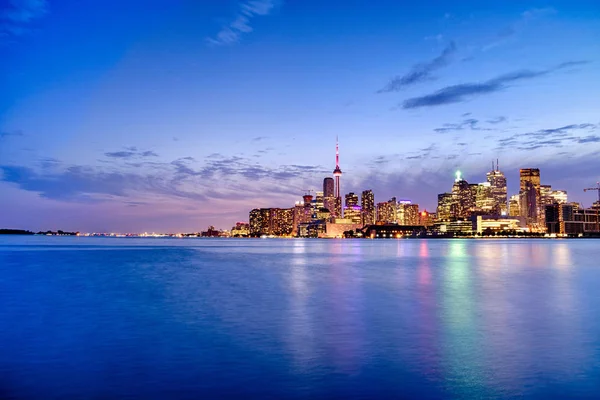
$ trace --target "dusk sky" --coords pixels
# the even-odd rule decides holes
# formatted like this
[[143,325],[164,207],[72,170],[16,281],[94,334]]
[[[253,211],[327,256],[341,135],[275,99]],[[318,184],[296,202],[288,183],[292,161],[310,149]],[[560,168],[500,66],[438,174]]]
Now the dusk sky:
[[307,189],[322,190],[322,181],[335,168],[335,141],[339,136],[342,193],[373,189],[376,203],[397,196],[434,212],[438,193],[450,191],[457,168],[470,183],[481,183],[496,158],[508,178],[509,195],[518,192],[518,168],[540,168],[542,183],[568,191],[569,199],[590,207],[598,193],[582,191],[600,181],[600,1],[460,1],[164,0],[90,1],[0,0],[0,228],[53,229],[88,231],[200,231],[211,225],[228,230],[237,221],[246,221],[252,207],[291,207]]

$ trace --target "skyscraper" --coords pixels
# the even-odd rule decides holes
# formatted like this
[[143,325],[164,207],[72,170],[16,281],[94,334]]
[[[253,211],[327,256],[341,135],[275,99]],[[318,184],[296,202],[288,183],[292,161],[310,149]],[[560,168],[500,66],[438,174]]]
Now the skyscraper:
[[335,212],[335,188],[334,179],[330,177],[326,177],[323,181],[323,199],[324,207],[327,208],[333,215]]
[[497,161],[495,166],[492,161],[492,171],[487,173],[487,181],[490,185],[490,193],[493,200],[493,204],[492,213],[499,215],[507,215],[507,181],[505,175],[499,169]]
[[513,195],[510,197],[509,204],[509,216],[519,216],[521,215],[520,210],[520,198],[518,194],[517,195]]
[[362,214],[361,208],[358,204],[358,196],[352,192],[346,194],[345,199],[344,218],[352,220],[352,223],[357,224],[361,224]]
[[461,218],[465,218],[470,216],[472,211],[475,207],[475,202],[477,189],[477,185],[471,185],[465,180],[461,178],[460,172],[457,172],[455,182],[452,189],[452,193],[457,204],[457,212],[455,216]]
[[372,190],[364,190],[361,195],[362,217],[362,224],[366,225],[375,224],[375,210],[374,195]]
[[520,169],[520,194],[521,198],[520,205],[521,216],[526,217],[528,225],[539,224],[544,225],[544,221],[539,220],[544,217],[541,208],[542,206],[541,201],[540,170],[536,168],[527,168],[525,169]]
[[339,147],[338,142],[336,137],[336,166],[333,173],[335,180],[335,206],[336,208],[335,213],[337,217],[342,217],[341,202],[341,195],[340,178],[342,174],[339,164]]

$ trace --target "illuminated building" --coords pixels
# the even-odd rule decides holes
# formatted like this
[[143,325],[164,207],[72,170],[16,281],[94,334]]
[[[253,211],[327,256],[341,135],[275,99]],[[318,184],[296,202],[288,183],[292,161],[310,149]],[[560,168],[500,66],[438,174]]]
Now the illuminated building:
[[376,225],[366,225],[361,231],[364,238],[375,239],[397,239],[408,236],[418,236],[425,233],[425,228],[422,226],[413,226],[394,224],[378,224]]
[[455,182],[452,189],[452,193],[456,202],[456,212],[454,216],[458,218],[462,218],[469,217],[475,207],[475,200],[477,189],[477,185],[470,185],[466,180],[462,179],[460,171],[457,171]]
[[495,168],[492,162],[492,171],[486,173],[487,181],[490,185],[491,196],[493,199],[492,213],[498,215],[508,215],[507,204],[507,181],[505,175],[499,169],[497,161]]
[[350,220],[352,224],[357,224],[362,226],[362,216],[361,207],[359,206],[347,206],[344,210],[344,219]]
[[270,235],[281,236],[287,236],[292,235],[294,218],[294,209],[268,208],[263,208],[259,209],[253,209],[249,215],[249,235],[252,236]]
[[312,204],[306,204],[306,202],[297,202],[293,209],[292,235],[295,236],[298,234],[298,226],[303,223],[311,222],[312,218],[313,212]]
[[357,206],[358,204],[358,196],[352,192],[349,193],[345,195],[345,206],[348,207]]
[[270,221],[271,217],[270,213],[270,209],[266,208],[259,209],[254,209],[250,211],[249,216],[250,236],[259,236],[264,234],[268,235],[271,234],[270,227]]
[[476,198],[475,202],[476,210],[489,215],[493,214],[500,215],[497,211],[501,208],[496,205],[496,200],[493,196],[492,186],[491,186],[490,182],[484,182],[477,185],[476,194]]
[[576,203],[560,204],[555,204],[545,206],[545,221],[548,233],[552,234],[575,235],[589,233],[600,233],[600,209],[580,209]]
[[342,217],[341,202],[341,193],[340,180],[342,173],[339,164],[339,146],[336,138],[336,166],[333,173],[335,180],[335,210],[334,214],[338,217]]
[[235,226],[231,228],[231,233],[229,234],[233,237],[245,237],[249,236],[250,232],[250,228],[249,223],[241,222],[237,222]]
[[520,192],[520,210],[521,216],[526,217],[527,225],[533,228],[537,226],[538,220],[538,197],[535,188],[531,182],[525,182],[523,187]]
[[323,182],[323,199],[324,207],[328,209],[330,212],[335,213],[335,186],[333,178],[329,177],[326,177]]
[[344,236],[344,232],[351,231],[355,232],[362,228],[362,225],[359,223],[357,224],[346,218],[336,219],[333,222],[329,221],[326,222],[326,229],[325,233],[322,237],[333,238],[340,238]]
[[362,218],[362,212],[361,208],[358,204],[358,196],[352,192],[345,195],[345,199],[344,218],[350,220],[352,224],[361,224]]
[[397,210],[396,217],[398,224],[403,225],[419,225],[420,216],[419,215],[419,208],[418,204],[413,204],[408,200],[402,200],[397,202]]
[[377,208],[377,222],[384,223],[396,223],[397,203],[396,198],[392,197],[388,202],[382,203],[378,203]]
[[517,232],[522,232],[526,230],[523,221],[522,217],[517,217],[490,215],[479,215],[475,216],[472,216],[473,232],[481,234],[503,232],[508,232],[512,231]]
[[374,195],[372,190],[366,190],[362,192],[361,198],[362,218],[362,224],[365,225],[374,224],[375,222],[376,213],[374,199]]
[[324,207],[324,192],[317,191],[315,194],[315,197],[314,208],[317,210]]
[[520,205],[521,215],[525,217],[529,226],[536,228],[539,224],[543,222],[543,218],[541,198],[540,177],[540,170],[536,168],[527,168],[523,169],[520,169],[520,190],[521,200]]
[[519,216],[521,215],[520,210],[520,195],[517,194],[510,197],[509,204],[509,216]]
[[437,218],[437,215],[434,213],[430,213],[425,210],[419,213],[419,225],[426,227],[432,226]]
[[272,235],[281,236],[289,236],[292,234],[293,226],[293,209],[271,208],[271,229]]
[[440,221],[447,221],[454,217],[456,213],[456,207],[457,209],[455,198],[452,193],[443,193],[438,195],[437,218]]
[[556,203],[560,204],[564,204],[568,202],[567,192],[563,190],[552,190],[552,187],[549,185],[540,185],[540,189],[541,203],[543,207]]

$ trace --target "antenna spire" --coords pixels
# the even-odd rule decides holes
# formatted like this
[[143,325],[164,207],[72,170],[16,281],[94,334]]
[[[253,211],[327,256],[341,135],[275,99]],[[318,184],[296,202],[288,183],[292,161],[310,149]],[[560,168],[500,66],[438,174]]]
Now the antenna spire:
[[336,134],[336,168],[339,168],[339,148],[338,141],[338,137]]

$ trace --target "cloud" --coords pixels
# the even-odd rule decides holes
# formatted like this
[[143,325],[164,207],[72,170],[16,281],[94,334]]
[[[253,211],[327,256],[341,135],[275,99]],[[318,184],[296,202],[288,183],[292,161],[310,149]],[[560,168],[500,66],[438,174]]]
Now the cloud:
[[254,137],[252,140],[252,142],[258,142],[263,141],[269,138],[268,136],[257,136],[259,137]]
[[107,157],[116,158],[130,158],[136,155],[136,153],[135,152],[127,151],[118,151],[116,152],[107,152],[103,154]]
[[481,47],[481,51],[488,51],[493,49],[506,43],[515,36],[534,20],[546,16],[556,13],[555,9],[548,7],[546,8],[532,8],[521,13],[520,18],[515,21],[515,22],[499,31],[495,38],[490,42]]
[[252,19],[257,16],[266,16],[274,9],[278,2],[277,0],[249,0],[239,3],[239,10],[237,15],[228,23],[222,26],[220,31],[213,37],[206,38],[206,41],[211,45],[230,45],[239,42],[243,34],[254,31],[250,24]]
[[517,134],[504,138],[498,140],[498,145],[497,150],[512,149],[528,151],[535,150],[546,147],[558,148],[574,144],[596,143],[600,141],[600,137],[593,135],[584,136],[584,137],[575,134],[582,131],[590,133],[600,128],[600,124],[584,123],[579,124],[571,124],[556,128],[544,129],[540,129],[536,131]]
[[468,83],[449,86],[427,95],[407,99],[402,104],[402,109],[416,109],[414,108],[437,106],[463,102],[480,95],[493,93],[507,89],[510,83],[542,77],[574,65],[583,65],[590,61],[569,61],[571,62],[562,63],[552,68],[539,71],[526,70],[514,71],[480,83]]
[[24,35],[30,32],[29,24],[45,15],[48,11],[48,2],[45,0],[9,0],[7,5],[3,8],[0,8],[0,37],[15,37]]
[[500,116],[493,118],[486,121],[487,123],[495,125],[498,124],[502,123],[507,121],[507,117],[503,116]]
[[407,86],[433,79],[432,73],[437,70],[448,65],[450,62],[452,57],[457,50],[455,43],[451,42],[442,52],[441,54],[429,62],[417,64],[405,75],[392,78],[385,87],[377,91],[377,93],[385,93],[398,91]]
[[126,147],[124,151],[108,152],[104,153],[105,156],[110,158],[129,159],[137,157],[158,157],[158,154],[153,151],[138,151],[136,146]]
[[461,131],[467,129],[471,130],[484,131],[490,131],[490,128],[484,128],[479,126],[479,120],[472,118],[468,118],[458,123],[447,123],[443,124],[443,127],[434,129],[435,132],[440,133],[445,133],[455,131]]
[[0,131],[0,141],[4,139],[6,139],[10,137],[20,137],[25,135],[21,132],[23,131],[16,130],[18,131]]
[[600,136],[592,135],[581,138],[580,138],[576,141],[579,143],[596,143],[600,142]]

